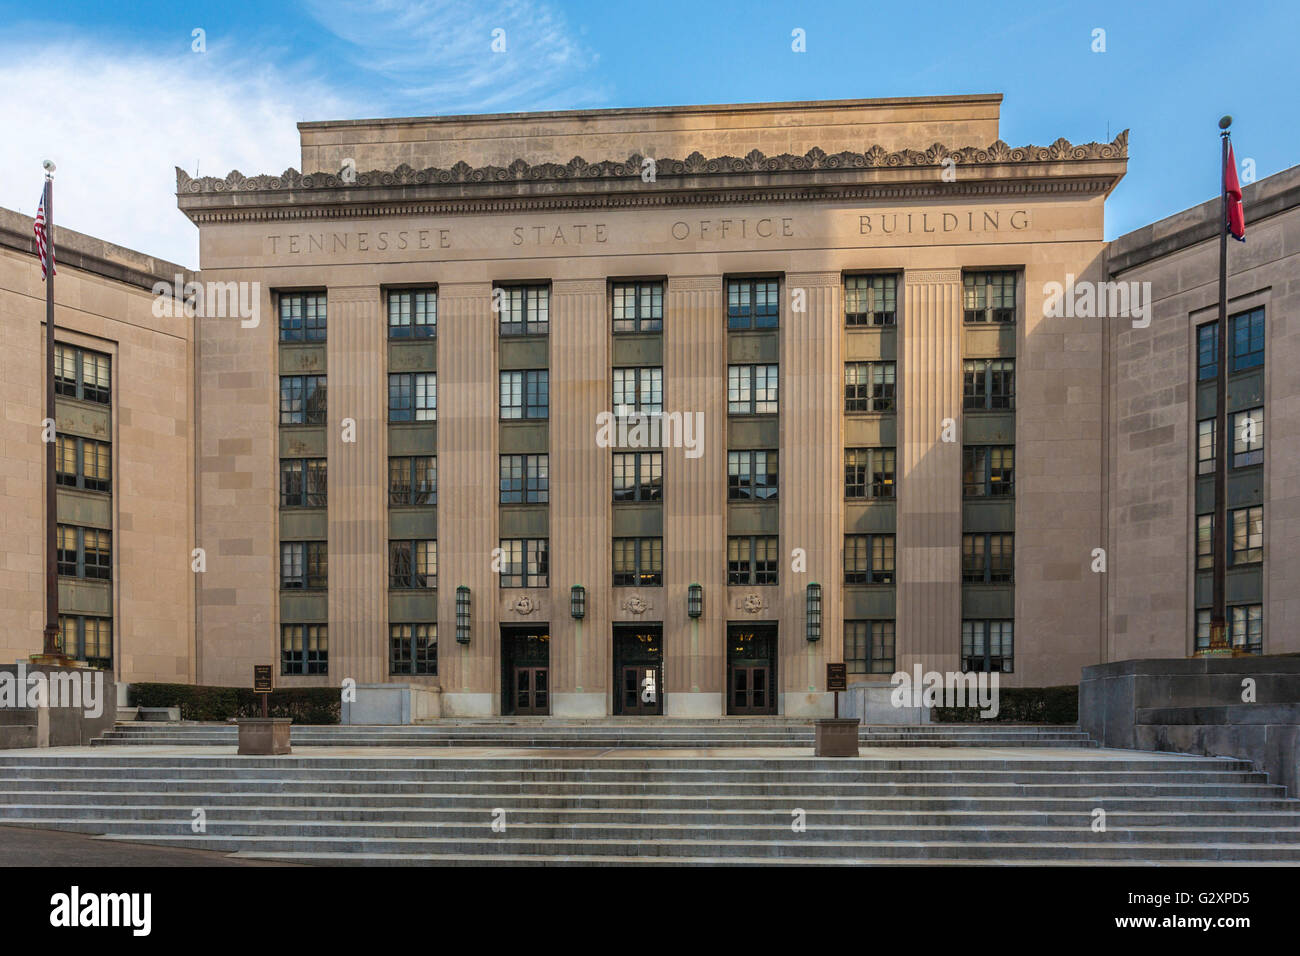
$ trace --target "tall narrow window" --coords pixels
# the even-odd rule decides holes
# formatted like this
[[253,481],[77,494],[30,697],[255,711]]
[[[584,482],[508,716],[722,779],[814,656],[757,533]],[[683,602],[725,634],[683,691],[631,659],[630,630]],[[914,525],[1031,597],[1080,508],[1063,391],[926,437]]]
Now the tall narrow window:
[[844,658],[848,674],[892,674],[895,670],[895,622],[891,620],[852,620],[844,622]]
[[549,286],[502,286],[494,289],[494,304],[499,310],[499,328],[501,336],[524,335],[546,335],[549,329]]
[[437,623],[399,623],[390,625],[390,675],[437,675]]
[[625,282],[614,284],[611,291],[612,308],[613,333],[638,332],[656,332],[662,330],[664,284],[660,282]]
[[1213,536],[1214,514],[1197,515],[1196,538],[1196,570],[1212,570],[1214,561],[1213,542]]
[[893,584],[895,572],[895,534],[854,534],[845,536],[844,548],[845,584]]
[[1218,325],[1216,321],[1202,324],[1197,329],[1198,381],[1215,380],[1218,373]]
[[1231,317],[1230,321],[1232,360],[1231,370],[1238,371],[1263,365],[1265,344],[1265,317],[1263,307]]
[[845,412],[890,412],[895,410],[896,386],[896,362],[846,362],[844,368],[845,396]]
[[1198,421],[1197,426],[1197,475],[1213,475],[1215,470],[1215,432],[1216,420],[1212,418]]
[[1233,417],[1233,444],[1232,467],[1237,468],[1262,464],[1264,453],[1264,408],[1260,406],[1249,410],[1235,413]]
[[727,281],[728,307],[728,328],[732,330],[777,328],[779,319],[778,281],[774,279],[743,279]]
[[1263,608],[1262,604],[1232,606],[1228,610],[1230,621],[1230,641],[1233,647],[1242,649],[1251,654],[1262,654],[1263,632]]
[[964,318],[967,323],[1009,323],[1015,321],[1017,276],[1015,272],[990,272],[974,273],[968,272],[963,275],[964,297]]
[[293,541],[281,543],[281,589],[307,589],[316,590],[328,588],[328,574],[327,541]]
[[1235,566],[1261,562],[1263,558],[1263,530],[1262,505],[1232,510],[1229,515],[1230,525],[1232,531],[1229,554],[1229,566]]
[[998,497],[1014,495],[1014,446],[964,446],[963,451],[963,494],[968,497]]
[[845,320],[847,326],[891,326],[896,324],[896,301],[897,277],[893,275],[861,275],[845,277]]
[[1014,359],[977,359],[964,361],[964,409],[969,410],[1006,410],[1014,407]]
[[328,674],[328,626],[324,624],[282,624],[281,629],[281,675],[308,674]]
[[963,582],[977,584],[1007,584],[1013,581],[1014,555],[1014,535],[1006,533],[977,533],[963,535]]
[[895,474],[896,452],[894,448],[845,448],[845,495],[846,499],[891,498],[895,496]]
[[280,342],[322,342],[326,340],[327,318],[326,295],[322,293],[279,293]]
[[986,672],[996,671],[1010,674],[1013,670],[1013,622],[1009,620],[965,620],[962,624],[962,667],[963,671]]
[[388,313],[389,337],[395,339],[418,338],[430,338],[436,336],[437,312],[437,289],[408,289],[404,290],[390,290],[388,294]]

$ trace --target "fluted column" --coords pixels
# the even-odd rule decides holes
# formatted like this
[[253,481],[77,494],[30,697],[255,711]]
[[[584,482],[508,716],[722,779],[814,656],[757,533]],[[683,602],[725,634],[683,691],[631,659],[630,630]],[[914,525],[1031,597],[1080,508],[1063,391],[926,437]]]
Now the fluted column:
[[[961,619],[962,437],[961,273],[959,269],[906,271],[904,312],[900,326],[899,366],[897,372],[899,404],[896,669],[908,670],[918,661],[927,670],[954,670],[959,655]],[[943,419],[953,419],[955,441],[941,441]]]
[[[438,476],[439,515],[438,546],[439,667],[445,716],[467,716],[499,713],[500,638],[498,616],[499,580],[492,566],[493,549],[498,548],[498,427],[497,316],[492,313],[490,283],[446,283],[439,286],[438,330],[440,358],[438,376]],[[472,627],[469,645],[456,643],[456,589],[463,584],[471,589]]]
[[[350,677],[360,683],[381,681],[387,677],[387,540],[386,327],[380,313],[381,289],[369,287],[328,288],[329,326],[327,340],[328,598],[330,677],[334,684]],[[345,433],[344,422],[350,418],[354,424]]]
[[[602,280],[561,280],[553,283],[551,304],[550,445],[551,651],[552,714],[584,716],[608,714],[611,673],[611,541],[610,537],[611,451],[596,444],[597,414],[610,408],[609,339],[606,316],[606,283]],[[586,588],[586,616],[580,624],[569,615],[570,588],[577,583]]]
[[[781,565],[779,587],[782,713],[790,715],[830,715],[834,704],[826,692],[825,662],[843,660],[843,575],[842,571],[843,517],[842,467],[843,456],[841,275],[837,272],[787,274],[781,325],[780,407],[782,432],[779,493]],[[816,644],[806,641],[806,586],[813,581],[822,587],[822,637]],[[805,552],[806,572],[793,571],[790,556],[796,547]],[[802,298],[806,312],[792,311]]]
[[[664,602],[665,704],[669,716],[718,716],[724,713],[725,693],[727,597],[726,574],[726,387],[727,346],[721,275],[668,279],[663,336],[665,411],[680,411],[683,417],[703,413],[703,433],[695,436],[702,454],[688,459],[685,448],[664,449]],[[686,614],[686,593],[690,583],[700,583],[704,594],[703,616],[694,622]]]

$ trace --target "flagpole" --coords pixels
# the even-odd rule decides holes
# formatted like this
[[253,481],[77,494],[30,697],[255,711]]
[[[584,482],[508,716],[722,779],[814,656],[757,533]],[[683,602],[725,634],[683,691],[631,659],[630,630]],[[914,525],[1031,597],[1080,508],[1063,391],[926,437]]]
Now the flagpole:
[[[64,650],[59,646],[57,552],[56,434],[51,432],[51,439],[46,445],[46,616],[42,656],[45,663],[60,663]],[[56,421],[55,388],[54,252],[55,242],[53,207],[53,178],[54,164],[47,159],[44,165],[46,170],[44,200],[46,248],[45,264],[46,298],[45,342],[46,362],[46,418],[50,423]]]
[[1226,602],[1226,478],[1227,450],[1230,438],[1227,427],[1226,402],[1228,350],[1229,337],[1227,326],[1227,259],[1228,213],[1227,179],[1231,116],[1223,116],[1219,122],[1221,141],[1221,201],[1219,247],[1218,304],[1215,424],[1215,446],[1213,552],[1213,596],[1211,617],[1210,652],[1221,654],[1231,649],[1227,639]]

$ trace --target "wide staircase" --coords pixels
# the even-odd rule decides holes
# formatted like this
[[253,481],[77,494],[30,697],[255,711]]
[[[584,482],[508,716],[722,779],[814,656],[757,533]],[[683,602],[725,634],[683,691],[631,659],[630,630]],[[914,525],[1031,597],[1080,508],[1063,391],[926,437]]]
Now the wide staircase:
[[[408,726],[293,725],[290,740],[294,746],[477,747],[509,747],[585,749],[638,748],[812,748],[814,740],[813,721],[783,718],[734,718],[679,720],[656,718],[604,718],[587,721],[551,718],[485,718],[440,721]],[[861,746],[1091,747],[1096,745],[1078,727],[998,724],[932,724],[916,726],[863,726],[858,733]],[[92,742],[96,745],[192,746],[197,745],[236,746],[237,728],[229,723],[163,723],[137,722],[120,724]]]
[[[1244,761],[1089,749],[1018,751],[969,747],[837,759],[730,752],[697,756],[619,750],[599,755],[469,753],[298,754],[281,757],[242,757],[193,747],[170,753],[121,748],[71,751],[11,751],[0,755],[0,824],[76,831],[137,843],[218,850],[251,857],[315,864],[400,865],[971,864],[1300,864],[1300,806]],[[197,809],[202,811],[203,832],[193,832]]]

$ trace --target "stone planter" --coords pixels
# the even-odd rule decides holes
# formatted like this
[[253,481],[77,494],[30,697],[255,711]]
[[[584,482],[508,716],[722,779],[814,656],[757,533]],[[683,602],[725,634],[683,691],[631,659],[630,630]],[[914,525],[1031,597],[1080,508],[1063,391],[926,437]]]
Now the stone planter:
[[282,755],[291,753],[290,742],[291,718],[241,718],[237,720],[238,730],[238,755]]
[[855,757],[859,755],[858,736],[859,718],[829,718],[815,720],[815,757]]

